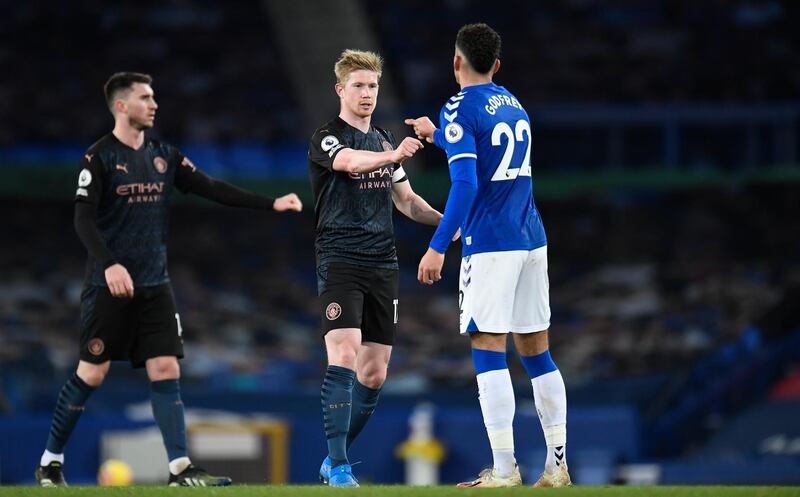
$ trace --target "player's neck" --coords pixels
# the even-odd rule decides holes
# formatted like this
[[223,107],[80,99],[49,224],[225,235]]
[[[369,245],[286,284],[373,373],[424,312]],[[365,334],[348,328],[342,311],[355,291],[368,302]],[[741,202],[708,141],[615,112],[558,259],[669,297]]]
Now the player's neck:
[[459,76],[459,80],[460,86],[462,90],[467,87],[492,83],[492,75],[477,74],[469,71],[463,71]]
[[340,112],[339,117],[349,125],[357,129],[363,133],[368,133],[370,128],[371,122],[371,116],[361,117],[356,115],[351,112],[347,112],[344,108]]
[[141,148],[144,142],[144,131],[117,122],[112,132],[117,139],[122,143],[135,150],[137,150]]

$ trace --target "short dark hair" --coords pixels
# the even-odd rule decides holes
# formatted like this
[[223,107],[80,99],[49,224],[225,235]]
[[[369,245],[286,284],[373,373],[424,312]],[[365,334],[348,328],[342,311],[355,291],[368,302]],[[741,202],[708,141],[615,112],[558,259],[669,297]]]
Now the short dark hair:
[[456,46],[464,55],[472,68],[477,72],[481,74],[485,74],[490,72],[496,60],[499,58],[501,49],[501,39],[498,33],[485,23],[477,23],[465,25],[459,29],[456,39]]
[[104,92],[107,104],[112,111],[114,102],[119,93],[131,90],[134,83],[152,84],[152,77],[148,74],[133,72],[117,72],[110,77],[104,85]]

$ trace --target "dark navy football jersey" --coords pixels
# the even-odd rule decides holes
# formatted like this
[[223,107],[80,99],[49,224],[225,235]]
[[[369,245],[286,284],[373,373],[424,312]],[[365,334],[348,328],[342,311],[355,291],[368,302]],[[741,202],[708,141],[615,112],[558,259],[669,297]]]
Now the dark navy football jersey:
[[[197,169],[176,147],[146,137],[143,145],[138,151],[120,142],[111,132],[89,148],[80,163],[75,201],[97,203],[97,228],[115,260],[127,269],[135,286],[155,286],[168,282],[167,259],[168,210],[173,187],[186,191],[187,178]],[[106,281],[102,261],[97,261],[90,255],[87,263],[86,284],[106,286]]]
[[397,261],[392,216],[392,186],[394,182],[406,181],[406,176],[399,164],[389,164],[369,173],[350,173],[333,170],[333,163],[338,153],[345,148],[377,152],[392,150],[397,146],[394,137],[389,131],[373,126],[365,133],[351,126],[338,117],[316,130],[309,143],[309,173],[315,201],[316,231],[315,249],[318,267],[333,262],[341,262],[363,266],[385,268],[398,268]]

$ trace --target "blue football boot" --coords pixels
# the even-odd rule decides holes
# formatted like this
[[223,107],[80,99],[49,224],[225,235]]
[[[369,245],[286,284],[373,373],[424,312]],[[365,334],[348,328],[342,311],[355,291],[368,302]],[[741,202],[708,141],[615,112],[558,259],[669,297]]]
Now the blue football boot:
[[360,487],[358,482],[352,473],[352,469],[350,464],[343,464],[331,469],[329,478],[328,485],[332,487]]
[[322,463],[320,467],[319,474],[319,478],[321,483],[327,485],[330,477],[331,467],[331,461],[330,456],[326,456]]

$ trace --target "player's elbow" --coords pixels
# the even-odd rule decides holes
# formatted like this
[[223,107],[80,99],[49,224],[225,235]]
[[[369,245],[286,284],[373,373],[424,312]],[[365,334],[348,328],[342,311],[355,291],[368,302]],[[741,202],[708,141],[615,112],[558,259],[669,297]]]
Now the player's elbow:
[[461,197],[471,203],[474,199],[477,194],[478,188],[476,183],[470,181],[458,180],[453,183],[453,187],[457,188]]
[[350,161],[345,165],[344,171],[350,174],[357,174],[368,173],[374,170],[374,168],[370,168],[369,166],[355,162],[356,161]]
[[413,191],[402,195],[397,199],[396,203],[406,209],[410,209],[412,205],[414,205],[418,197]]
[[86,204],[78,203],[76,206],[73,219],[73,225],[76,233],[80,236],[87,232],[90,228],[92,222],[92,212],[91,207]]
[[80,234],[82,230],[83,226],[83,221],[79,214],[77,213],[76,212],[73,218],[73,226],[76,233]]
[[342,150],[335,158],[332,167],[335,171],[350,173],[358,173],[362,172],[359,165],[355,159],[354,155],[348,150]]

